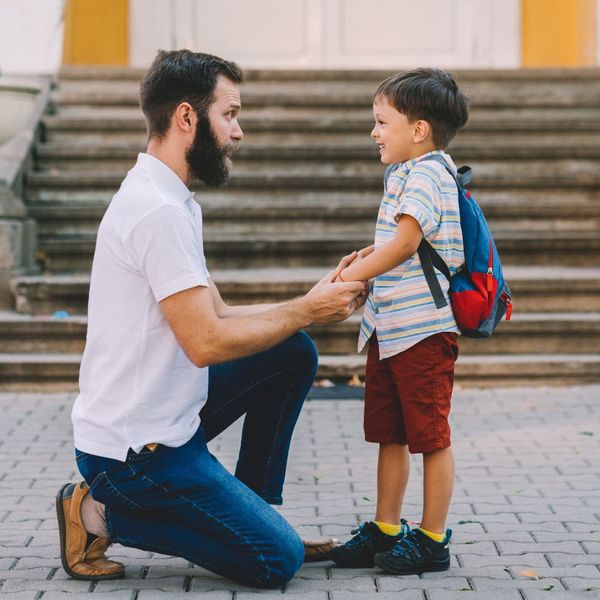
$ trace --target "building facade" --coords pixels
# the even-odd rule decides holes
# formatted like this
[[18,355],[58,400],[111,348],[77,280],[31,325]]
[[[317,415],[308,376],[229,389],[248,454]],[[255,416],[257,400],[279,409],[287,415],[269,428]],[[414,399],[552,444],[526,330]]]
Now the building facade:
[[186,48],[218,54],[237,61],[245,68],[322,69],[392,69],[428,65],[450,68],[506,68],[558,66],[591,67],[600,65],[599,36],[600,0],[403,0],[220,0],[3,0],[0,4],[0,69],[4,72],[54,72],[63,64],[112,65],[146,67],[159,49]]

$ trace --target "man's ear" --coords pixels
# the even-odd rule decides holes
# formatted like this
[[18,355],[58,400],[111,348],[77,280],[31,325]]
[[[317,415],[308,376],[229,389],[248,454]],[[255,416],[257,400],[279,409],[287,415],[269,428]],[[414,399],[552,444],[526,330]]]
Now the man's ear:
[[173,117],[174,123],[181,132],[186,133],[192,133],[195,121],[195,112],[192,107],[188,102],[181,102],[176,108]]
[[413,140],[414,143],[420,143],[427,139],[432,132],[431,129],[431,125],[427,121],[423,120],[417,120],[414,125]]

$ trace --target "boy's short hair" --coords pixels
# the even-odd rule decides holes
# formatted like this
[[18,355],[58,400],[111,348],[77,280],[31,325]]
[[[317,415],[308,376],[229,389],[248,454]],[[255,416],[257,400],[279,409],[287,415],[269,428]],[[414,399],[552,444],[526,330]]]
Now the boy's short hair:
[[210,54],[198,53],[183,49],[170,51],[160,50],[142,80],[140,87],[140,105],[146,119],[149,137],[163,138],[169,128],[171,117],[176,107],[182,102],[189,102],[199,116],[206,111],[214,99],[213,95],[218,76],[222,75],[235,83],[241,83],[243,76],[241,68],[235,63]]
[[385,98],[397,110],[406,115],[410,122],[422,119],[431,124],[433,141],[437,148],[446,149],[458,131],[467,121],[468,117],[469,103],[467,98],[461,91],[450,74],[439,69],[431,68],[420,68],[413,70],[399,73],[388,78],[381,83],[375,92],[374,99]]

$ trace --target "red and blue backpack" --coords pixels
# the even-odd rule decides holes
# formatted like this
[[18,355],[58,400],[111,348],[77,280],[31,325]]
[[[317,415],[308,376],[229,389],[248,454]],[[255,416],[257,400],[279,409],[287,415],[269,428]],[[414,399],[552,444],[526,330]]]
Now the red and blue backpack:
[[465,257],[465,264],[452,277],[446,264],[436,250],[423,238],[418,248],[418,252],[424,274],[436,305],[437,309],[448,306],[435,272],[434,267],[446,276],[449,281],[449,296],[455,319],[462,334],[468,337],[481,338],[490,336],[504,315],[509,321],[512,311],[512,295],[509,287],[504,278],[500,258],[490,230],[482,211],[470,192],[464,188],[471,182],[471,167],[461,167],[455,176],[441,156],[434,155],[423,160],[434,160],[443,165],[453,178],[458,188],[458,199]]

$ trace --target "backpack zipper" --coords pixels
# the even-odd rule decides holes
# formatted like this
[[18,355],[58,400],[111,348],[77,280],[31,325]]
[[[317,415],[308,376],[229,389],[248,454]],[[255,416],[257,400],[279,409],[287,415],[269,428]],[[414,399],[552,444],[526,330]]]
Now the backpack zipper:
[[492,293],[493,289],[493,248],[491,240],[490,243],[490,256],[488,265],[487,276],[487,291]]

